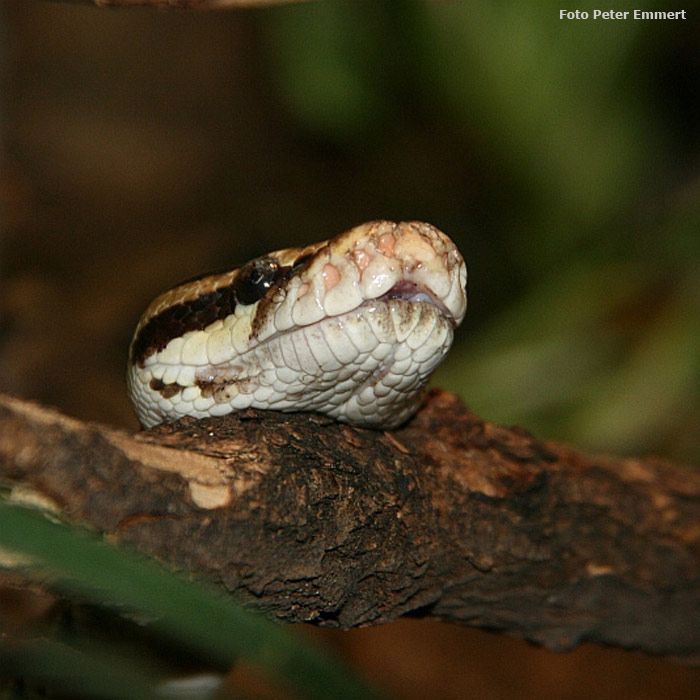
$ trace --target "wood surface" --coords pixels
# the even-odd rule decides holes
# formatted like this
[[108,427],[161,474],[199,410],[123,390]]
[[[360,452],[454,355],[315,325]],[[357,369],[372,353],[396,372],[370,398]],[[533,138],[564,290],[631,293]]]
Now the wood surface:
[[387,622],[408,614],[502,631],[560,651],[590,641],[696,661],[700,650],[700,473],[651,457],[643,459],[588,455],[567,446],[537,440],[522,429],[501,427],[479,419],[453,395],[436,389],[415,418],[399,430],[384,432],[350,427],[313,414],[287,414],[249,410],[223,418],[187,419],[134,434],[103,425],[79,422],[47,407],[9,397],[0,397],[0,480],[11,488],[15,500],[35,502],[80,525],[90,527],[176,568],[213,582],[263,606],[286,620],[347,628]]

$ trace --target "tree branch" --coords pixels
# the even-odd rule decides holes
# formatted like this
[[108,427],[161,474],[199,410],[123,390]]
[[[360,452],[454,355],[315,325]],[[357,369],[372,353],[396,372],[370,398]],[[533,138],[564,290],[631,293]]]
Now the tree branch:
[[0,479],[13,486],[14,497],[41,503],[170,564],[262,603],[285,619],[346,627],[387,622],[407,613],[504,631],[562,651],[586,640],[687,658],[700,653],[700,474],[659,460],[589,456],[565,446],[538,441],[521,429],[500,427],[480,420],[450,394],[436,390],[429,397],[425,407],[408,425],[391,433],[352,428],[314,415],[248,411],[222,418],[197,421],[189,419],[136,434],[71,419],[51,409],[8,397],[0,397]]
[[163,9],[219,9],[253,7],[288,4],[296,2],[304,2],[309,0],[54,0],[54,2],[66,2],[103,7],[149,7]]

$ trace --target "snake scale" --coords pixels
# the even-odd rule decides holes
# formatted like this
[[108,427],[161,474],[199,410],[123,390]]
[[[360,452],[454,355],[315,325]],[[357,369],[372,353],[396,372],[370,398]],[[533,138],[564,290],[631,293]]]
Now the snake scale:
[[219,416],[250,407],[286,411],[316,411],[348,423],[377,428],[396,428],[419,408],[425,383],[452,343],[454,329],[461,323],[466,311],[466,264],[453,242],[429,223],[374,221],[356,227],[329,240],[303,247],[275,251],[228,272],[209,275],[177,286],[156,298],[141,317],[130,346],[127,379],[130,399],[144,428],[187,415],[197,417]]

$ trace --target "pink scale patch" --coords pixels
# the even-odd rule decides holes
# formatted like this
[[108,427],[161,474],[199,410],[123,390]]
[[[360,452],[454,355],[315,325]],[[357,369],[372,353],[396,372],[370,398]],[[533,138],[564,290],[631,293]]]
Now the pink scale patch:
[[340,274],[337,268],[329,263],[327,263],[323,266],[322,275],[324,282],[325,290],[328,291],[337,285],[340,280]]
[[384,254],[389,256],[393,256],[394,252],[394,248],[396,243],[396,237],[391,233],[386,233],[381,235],[378,241],[378,247]]
[[371,261],[371,257],[364,249],[358,249],[353,252],[353,257],[356,265],[361,272],[365,270]]

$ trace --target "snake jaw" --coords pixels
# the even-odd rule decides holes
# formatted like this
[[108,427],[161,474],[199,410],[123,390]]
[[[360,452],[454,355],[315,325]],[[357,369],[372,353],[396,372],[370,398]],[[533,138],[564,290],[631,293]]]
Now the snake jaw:
[[379,302],[388,301],[392,299],[402,299],[409,302],[416,303],[426,303],[435,306],[449,321],[454,329],[458,324],[452,313],[443,302],[443,301],[430,291],[409,280],[402,280],[396,284],[387,292],[375,300]]

